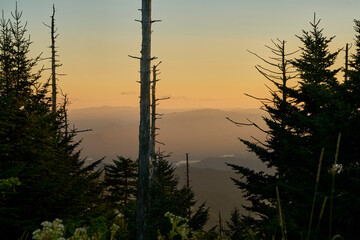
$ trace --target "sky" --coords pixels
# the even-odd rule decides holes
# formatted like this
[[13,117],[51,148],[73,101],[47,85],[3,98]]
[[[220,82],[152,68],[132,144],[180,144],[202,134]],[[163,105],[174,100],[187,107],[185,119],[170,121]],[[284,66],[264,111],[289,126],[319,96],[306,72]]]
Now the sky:
[[[271,40],[281,39],[287,41],[287,49],[292,52],[302,45],[296,35],[301,35],[303,30],[310,30],[309,22],[313,20],[314,11],[320,20],[325,36],[337,36],[330,45],[332,50],[344,47],[346,43],[352,43],[354,38],[353,19],[359,19],[360,1],[350,0],[259,0],[255,1],[245,0],[152,0],[152,19],[163,21],[152,26],[152,55],[158,57],[153,64],[163,61],[159,68],[161,72],[157,96],[172,98],[161,103],[162,108],[180,109],[193,108],[216,108],[220,109],[241,108],[258,108],[261,104],[256,100],[243,95],[247,93],[259,97],[268,97],[268,90],[265,86],[268,82],[255,70],[254,65],[262,64],[260,60],[246,51],[248,49],[266,58],[272,55],[264,45],[271,45]],[[106,106],[138,106],[140,87],[139,61],[128,57],[128,55],[140,56],[141,38],[141,25],[134,19],[140,19],[141,0],[18,0],[18,9],[23,11],[23,22],[27,21],[28,32],[33,42],[31,49],[32,56],[42,53],[43,57],[50,57],[50,31],[42,22],[49,24],[53,3],[56,8],[56,23],[59,35],[57,41],[59,59],[63,65],[57,71],[67,75],[59,77],[58,83],[63,92],[69,95],[71,109]],[[4,11],[5,18],[11,17],[10,12],[15,9],[15,0],[1,0],[0,9]],[[338,58],[338,66],[345,60],[342,52]],[[50,66],[49,61],[41,61],[39,65]],[[51,73],[46,70],[43,75],[46,80]]]

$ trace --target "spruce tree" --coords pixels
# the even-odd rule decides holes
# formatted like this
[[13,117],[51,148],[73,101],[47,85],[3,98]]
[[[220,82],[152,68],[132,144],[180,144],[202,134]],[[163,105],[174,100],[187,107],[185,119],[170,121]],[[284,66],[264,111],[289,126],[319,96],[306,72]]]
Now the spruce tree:
[[[300,144],[302,151],[297,155],[301,157],[302,168],[292,170],[297,172],[297,181],[304,181],[303,187],[292,190],[288,200],[295,198],[294,204],[301,207],[297,208],[296,214],[301,216],[301,210],[310,209],[311,197],[311,190],[314,188],[319,156],[322,148],[325,149],[322,165],[319,186],[315,195],[318,199],[315,203],[315,209],[320,209],[322,201],[326,196],[330,196],[330,204],[328,204],[322,227],[319,233],[312,232],[308,234],[317,234],[323,237],[327,236],[331,229],[329,226],[333,220],[332,216],[332,197],[331,174],[328,172],[334,162],[337,138],[339,133],[343,132],[347,124],[348,115],[347,106],[341,99],[341,86],[335,75],[341,70],[333,67],[339,51],[331,53],[329,50],[329,43],[334,39],[323,36],[322,31],[319,27],[320,22],[314,19],[311,32],[303,31],[303,36],[299,38],[303,44],[301,56],[292,63],[300,73],[299,89],[291,94],[295,97],[296,111],[288,121],[290,129],[297,130],[296,134]],[[308,225],[310,212],[311,211],[307,210],[307,214],[303,214],[302,218],[296,217],[299,227]],[[319,221],[315,215],[314,224]],[[294,176],[292,181],[295,183]],[[303,228],[302,232],[306,232]]]
[[16,177],[20,180],[21,184],[14,193],[8,194],[5,200],[0,203],[0,229],[3,239],[16,239],[26,232],[33,232],[42,221],[60,218],[66,221],[78,221],[92,215],[96,215],[96,204],[100,204],[101,190],[98,179],[101,172],[95,170],[100,161],[85,166],[85,160],[80,160],[80,152],[75,149],[79,143],[73,141],[75,130],[68,134],[64,134],[64,126],[68,124],[63,121],[66,109],[62,109],[54,113],[51,109],[51,100],[48,96],[48,84],[40,84],[41,71],[35,70],[39,57],[33,59],[28,57],[30,49],[31,41],[27,36],[26,25],[21,22],[21,12],[16,11],[12,13],[13,21],[1,19],[0,46],[0,173],[0,179]]
[[105,164],[105,174],[104,183],[106,190],[109,194],[107,197],[110,204],[114,204],[114,207],[118,207],[125,206],[131,201],[135,200],[137,180],[137,163],[129,158],[125,158],[121,156],[117,156],[118,160],[113,160],[113,164]]
[[231,240],[239,240],[252,239],[249,235],[249,229],[244,222],[240,213],[239,209],[235,207],[231,212],[229,221],[226,221],[226,225],[227,229],[225,231],[226,235],[230,237]]
[[273,42],[273,47],[266,46],[275,56],[267,60],[251,52],[269,66],[263,67],[257,64],[256,68],[263,76],[275,85],[275,89],[270,91],[272,98],[268,99],[254,97],[252,98],[260,99],[267,114],[263,118],[269,129],[265,130],[261,128],[254,122],[244,123],[233,122],[240,126],[254,126],[268,135],[266,142],[262,142],[256,139],[256,143],[245,139],[240,139],[248,148],[248,150],[255,153],[264,164],[271,168],[276,170],[276,174],[269,174],[262,171],[253,170],[245,167],[232,164],[228,164],[238,173],[242,175],[241,179],[232,179],[235,183],[244,193],[245,198],[251,202],[251,206],[243,206],[244,208],[253,213],[252,217],[244,217],[244,220],[250,228],[259,229],[269,236],[274,235],[278,230],[278,221],[276,207],[276,202],[275,187],[283,181],[283,177],[287,169],[284,161],[292,154],[284,150],[291,148],[287,142],[292,134],[286,130],[286,117],[290,115],[292,99],[289,96],[289,92],[293,90],[288,85],[288,81],[295,77],[288,58],[294,53],[285,52],[285,41]]
[[[288,95],[286,102],[280,100],[275,93],[282,89],[277,85],[277,89],[272,91],[272,103],[264,104],[269,117],[263,117],[269,129],[265,131],[268,135],[266,143],[242,140],[267,166],[275,170],[275,174],[268,174],[232,164],[233,169],[243,175],[244,181],[234,179],[236,184],[245,192],[245,196],[253,205],[246,207],[258,217],[248,218],[250,222],[270,236],[281,233],[279,226],[279,213],[277,207],[278,201],[274,187],[278,186],[282,209],[283,222],[289,238],[294,239],[300,239],[300,233],[305,237],[309,229],[312,229],[311,237],[327,238],[330,231],[331,237],[337,233],[345,236],[346,233],[339,222],[346,219],[340,217],[346,203],[340,201],[342,195],[350,193],[350,189],[344,186],[351,183],[342,179],[341,173],[337,178],[334,198],[329,201],[334,203],[333,216],[330,215],[331,204],[325,205],[325,212],[318,233],[315,226],[320,222],[317,212],[321,209],[325,196],[330,198],[333,188],[331,175],[328,170],[333,167],[338,135],[341,131],[349,133],[350,120],[352,110],[348,102],[344,101],[344,95],[343,85],[335,78],[340,69],[334,68],[334,64],[339,51],[330,52],[329,45],[333,39],[324,36],[319,26],[320,21],[314,20],[311,24],[311,31],[303,31],[303,35],[298,37],[303,45],[300,49],[300,57],[293,60],[292,65],[297,69],[299,76],[298,86],[294,88],[285,88]],[[320,181],[316,192],[315,211],[312,221],[313,227],[309,228],[309,224],[320,153],[322,148],[326,148],[320,173]],[[344,151],[346,147],[340,147],[339,163],[344,165],[355,164],[359,161],[354,158],[347,158]],[[344,146],[355,135],[344,135],[340,146]],[[332,220],[333,229],[329,226]],[[284,104],[285,108],[280,103]]]
[[184,216],[184,213],[186,213],[186,206],[184,206],[185,198],[181,191],[177,190],[178,184],[178,177],[174,175],[175,168],[166,160],[162,158],[158,158],[158,165],[156,174],[154,178],[154,181],[150,188],[151,203],[149,211],[151,220],[149,225],[150,233],[150,239],[156,239],[159,230],[164,236],[171,230],[171,226],[168,220],[165,216],[165,212],[170,212],[178,216]]
[[[209,213],[210,207],[208,207],[206,206],[206,202],[203,202],[193,210],[192,209],[190,219],[188,223],[190,228],[194,231],[202,230],[209,219]],[[195,195],[194,193],[193,195],[193,191],[191,191],[192,193],[190,199],[190,208],[194,208],[195,204],[196,206],[197,201],[194,201]]]
[[198,202],[193,199],[195,199],[195,195],[190,184],[190,173],[189,166],[190,168],[189,159],[189,153],[186,153],[186,183],[181,190],[181,191],[185,192],[185,198],[186,198],[185,202],[187,206],[187,211],[186,218],[188,222],[189,227],[194,231],[201,230],[209,219],[209,207],[206,207],[206,202],[204,202],[198,206],[196,210],[195,211],[194,207],[197,203]]
[[[175,168],[165,159],[160,156],[157,170],[153,184],[150,187],[151,200],[150,211],[150,216],[151,220],[150,225],[150,239],[157,239],[158,229],[162,235],[167,235],[171,228],[171,226],[167,218],[164,216],[166,212],[170,212],[185,219],[187,218],[187,212],[189,203],[192,208],[195,204],[193,192],[191,190],[190,199],[188,199],[187,194],[188,191],[186,187],[178,188],[179,181],[177,176],[174,174]],[[194,230],[201,230],[208,220],[208,216],[209,208],[205,207],[205,203],[202,203],[192,215],[189,222],[189,226]]]
[[137,161],[134,161],[129,158],[125,158],[121,156],[117,156],[117,159],[110,164],[105,164],[104,168],[105,170],[104,182],[103,182],[105,189],[105,198],[107,214],[110,219],[120,214],[122,215],[126,222],[129,233],[129,239],[135,239],[136,233],[135,227],[136,207],[136,191],[138,175],[137,168]]
[[350,67],[347,73],[348,79],[342,85],[342,90],[341,92],[343,101],[346,103],[347,108],[343,108],[348,112],[348,118],[343,120],[347,123],[342,131],[342,135],[340,147],[339,161],[342,165],[342,171],[336,178],[336,184],[334,202],[334,224],[333,222],[334,233],[338,233],[346,239],[357,239],[360,233],[360,225],[356,217],[360,215],[360,163],[360,148],[358,143],[360,142],[360,112],[359,110],[360,104],[360,24],[359,20],[354,20],[355,40],[355,50],[351,57],[349,65]]
[[360,21],[358,20],[354,20],[355,25],[354,29],[356,33],[355,38],[355,53],[351,55],[350,65],[350,69],[351,68],[347,74],[349,75],[349,81],[345,82],[346,86],[349,91],[349,101],[356,105],[354,106],[356,107],[360,107],[360,54]]

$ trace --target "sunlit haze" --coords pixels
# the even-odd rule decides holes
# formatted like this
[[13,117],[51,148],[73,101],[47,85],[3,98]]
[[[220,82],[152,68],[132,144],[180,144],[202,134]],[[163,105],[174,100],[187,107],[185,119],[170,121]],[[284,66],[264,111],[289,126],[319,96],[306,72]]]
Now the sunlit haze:
[[[260,97],[267,96],[266,81],[254,68],[254,64],[261,64],[260,60],[245,50],[249,49],[265,57],[272,55],[264,46],[271,44],[271,39],[287,40],[289,51],[296,50],[300,44],[295,35],[302,35],[302,29],[309,30],[314,13],[322,20],[321,25],[326,36],[336,36],[330,47],[335,50],[354,40],[353,19],[359,17],[360,2],[353,0],[338,1],[328,0],[274,0],[243,1],[235,0],[153,0],[153,20],[159,19],[163,22],[153,24],[152,55],[159,58],[152,63],[160,62],[161,80],[158,86],[158,93],[160,97],[168,96],[172,99],[161,103],[163,108],[256,108],[260,106],[259,102],[243,95],[247,93]],[[23,21],[28,21],[28,30],[33,42],[31,54],[43,53],[43,57],[50,57],[50,38],[49,29],[42,22],[49,24],[53,2],[56,8],[56,23],[59,35],[57,43],[59,59],[63,65],[58,71],[67,75],[59,77],[59,85],[64,93],[69,95],[71,104],[70,108],[79,108],[105,106],[139,106],[139,61],[128,57],[128,55],[139,56],[141,41],[141,25],[133,20],[140,18],[141,1],[129,0],[56,0],[52,1],[38,0],[18,0],[18,9],[23,11]],[[10,12],[15,9],[15,0],[3,0],[1,6],[4,11],[5,18],[10,18]],[[340,65],[343,61],[344,53],[340,53],[338,61]],[[46,70],[43,75],[45,80],[51,73]],[[51,64],[47,61],[42,61],[46,68]]]

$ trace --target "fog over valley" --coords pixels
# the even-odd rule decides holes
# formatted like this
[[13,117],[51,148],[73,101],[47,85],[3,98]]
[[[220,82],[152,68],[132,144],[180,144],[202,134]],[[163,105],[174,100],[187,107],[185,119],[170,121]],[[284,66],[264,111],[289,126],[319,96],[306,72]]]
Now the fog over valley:
[[[255,155],[247,152],[244,145],[238,139],[238,137],[250,140],[252,136],[260,140],[264,139],[265,135],[255,127],[251,126],[238,127],[225,118],[228,117],[235,121],[240,122],[248,123],[247,118],[255,122],[261,126],[265,126],[262,119],[263,111],[256,109],[240,110],[224,110],[208,109],[186,110],[159,109],[159,113],[165,114],[157,122],[157,127],[159,127],[157,140],[165,144],[157,144],[157,148],[168,153],[172,153],[169,159],[172,163],[178,163],[185,160],[185,153],[189,153],[190,158],[190,162],[197,162],[207,158],[220,158],[249,159],[246,164],[254,164]],[[106,156],[105,162],[109,162],[118,155],[135,159],[138,157],[138,141],[139,113],[137,108],[129,107],[101,107],[97,108],[91,108],[71,110],[69,114],[71,123],[79,130],[88,129],[92,129],[92,131],[81,133],[77,137],[83,140],[81,145],[82,151],[82,156],[86,157],[90,160],[95,160]]]

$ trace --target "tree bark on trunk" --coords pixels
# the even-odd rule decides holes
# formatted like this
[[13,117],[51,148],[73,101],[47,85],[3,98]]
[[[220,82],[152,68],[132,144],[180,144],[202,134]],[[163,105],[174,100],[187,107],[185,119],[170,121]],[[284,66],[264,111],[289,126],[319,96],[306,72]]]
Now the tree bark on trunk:
[[346,43],[345,54],[345,68],[344,81],[347,82],[348,76],[348,56],[349,48],[348,43]]
[[152,97],[151,104],[151,124],[150,145],[150,155],[152,163],[152,169],[150,179],[150,186],[153,182],[156,174],[157,166],[157,162],[155,150],[156,136],[156,101],[156,92],[157,72],[156,65],[154,65],[153,68],[153,79],[151,88],[152,92],[151,97]]
[[222,220],[221,213],[219,210],[219,235],[220,237],[223,235]]
[[285,47],[285,40],[281,41],[282,47],[280,48],[279,49],[281,53],[281,65],[282,77],[283,87],[282,85],[283,91],[283,105],[285,106],[287,102],[287,95],[286,84],[288,79],[286,74],[287,72],[286,65]]
[[55,32],[56,32],[55,25],[55,17],[54,19],[55,13],[55,8],[53,4],[53,13],[51,17],[51,61],[52,77],[51,75],[52,83],[52,111],[55,112],[56,112],[56,104],[57,100],[56,97],[57,93],[56,80],[56,59],[55,40],[56,39]]
[[140,115],[139,138],[139,174],[138,183],[137,206],[136,225],[137,231],[136,240],[149,240],[148,221],[149,199],[149,150],[150,126],[150,76],[151,68],[150,70],[151,56],[151,0],[142,0],[142,21],[141,19],[142,27],[142,43],[140,65],[141,84],[140,101]]
[[190,166],[189,161],[189,153],[186,153],[186,183],[187,191],[188,205],[187,214],[188,222],[190,221],[191,217],[191,206],[190,189],[190,179],[189,164]]

